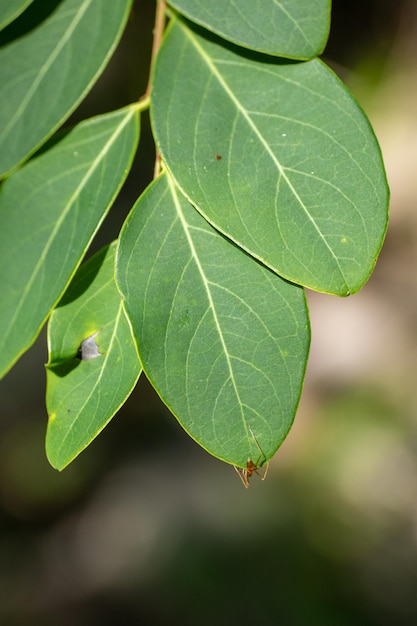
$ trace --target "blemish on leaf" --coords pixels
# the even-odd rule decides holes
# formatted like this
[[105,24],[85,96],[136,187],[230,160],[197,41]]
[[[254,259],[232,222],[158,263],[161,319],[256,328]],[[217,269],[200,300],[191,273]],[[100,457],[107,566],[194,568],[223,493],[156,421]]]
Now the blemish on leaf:
[[79,350],[79,355],[82,361],[86,361],[94,359],[98,357],[102,356],[98,348],[95,338],[99,332],[97,331],[92,335],[85,339],[81,344]]
[[188,326],[190,322],[191,318],[190,310],[188,309],[184,311],[179,319],[179,324],[183,327]]

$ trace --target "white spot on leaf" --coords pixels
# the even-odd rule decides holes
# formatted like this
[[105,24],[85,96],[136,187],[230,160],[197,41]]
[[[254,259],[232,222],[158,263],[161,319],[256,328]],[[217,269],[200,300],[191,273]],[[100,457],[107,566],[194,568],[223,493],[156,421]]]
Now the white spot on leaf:
[[80,348],[80,352],[81,360],[85,361],[94,359],[98,357],[102,356],[98,348],[95,338],[98,333],[98,331],[92,335],[84,340],[81,344]]

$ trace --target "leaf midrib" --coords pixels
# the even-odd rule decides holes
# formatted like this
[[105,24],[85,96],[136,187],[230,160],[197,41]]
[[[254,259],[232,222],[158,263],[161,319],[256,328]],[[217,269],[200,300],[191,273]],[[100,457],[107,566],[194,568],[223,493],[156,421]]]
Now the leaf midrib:
[[200,275],[208,298],[209,305],[223,350],[229,372],[231,382],[238,402],[244,427],[246,428],[246,424],[244,418],[244,404],[241,399],[235,379],[231,360],[216,312],[216,308],[214,303],[209,284],[202,267],[193,241],[189,231],[189,226],[182,211],[181,205],[174,182],[171,177],[167,174],[168,182],[177,213],[179,219],[183,228],[191,253]]

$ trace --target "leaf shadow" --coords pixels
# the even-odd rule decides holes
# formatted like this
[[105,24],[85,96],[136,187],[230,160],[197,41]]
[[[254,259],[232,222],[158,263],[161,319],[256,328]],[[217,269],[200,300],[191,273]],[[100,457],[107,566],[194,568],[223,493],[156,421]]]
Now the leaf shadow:
[[68,375],[80,365],[82,361],[80,357],[77,356],[61,362],[48,364],[46,368],[59,377],[62,378]]
[[55,133],[30,157],[30,162],[31,162],[59,144],[74,130],[75,126],[67,127],[60,129]]
[[24,37],[39,26],[56,10],[63,0],[34,0],[22,14],[1,31],[0,36],[0,48],[17,39]]
[[177,18],[188,26],[186,27],[188,28],[199,36],[214,44],[226,49],[233,53],[249,60],[265,64],[282,65],[292,65],[306,62],[306,60],[298,59],[292,59],[253,50],[244,47],[225,39],[219,35],[216,34],[193,22],[182,16]]
[[95,253],[94,257],[85,262],[77,272],[61,298],[56,308],[60,308],[73,302],[83,295],[93,282],[106,258],[112,244],[108,244]]

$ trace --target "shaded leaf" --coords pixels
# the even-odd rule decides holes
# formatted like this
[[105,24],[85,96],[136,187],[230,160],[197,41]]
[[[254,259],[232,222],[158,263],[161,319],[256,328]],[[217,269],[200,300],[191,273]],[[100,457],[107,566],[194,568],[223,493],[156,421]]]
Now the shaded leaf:
[[138,141],[138,117],[134,106],[84,122],[76,127],[51,149],[29,163],[4,182],[0,192],[0,287],[2,295],[0,302],[0,377],[33,342],[53,306],[57,302],[82,258],[91,240],[111,205],[129,170]]
[[[182,196],[168,176],[163,174],[145,192],[134,207],[121,233],[117,262],[117,281],[125,299],[126,310],[132,325],[144,371],[161,397],[189,434],[209,452],[226,461],[244,467],[249,457],[259,466],[272,456],[285,437],[292,423],[301,391],[309,344],[308,314],[302,289],[283,280],[232,244],[209,225]],[[258,444],[263,452],[261,460]]]
[[49,418],[46,440],[47,455],[51,464],[58,469],[62,469],[76,457],[102,430],[125,401],[135,386],[141,370],[135,345],[123,308],[122,300],[114,282],[115,243],[101,250],[80,267],[59,305],[53,312],[48,327],[48,342],[50,353],[47,369],[47,392],[46,399]]
[[253,0],[239,0],[226,2],[222,0],[212,0],[205,2],[198,0],[170,0],[169,3],[188,18],[232,42],[257,51],[284,57],[307,59],[320,54],[323,50],[327,40],[330,22],[330,0],[263,0],[261,4],[256,5]]
[[0,30],[2,29],[15,19],[30,5],[33,0],[2,0],[0,7]]
[[152,119],[159,150],[174,179],[189,199],[212,224],[239,245],[285,278],[317,290],[344,296],[359,290],[372,271],[386,231],[388,192],[380,150],[367,118],[338,78],[319,60],[304,62],[271,62],[271,58],[239,54],[233,49],[205,38],[176,19],[168,32],[156,61],[152,98]]
[[[63,0],[54,11],[36,28],[0,49],[0,99],[2,103],[0,110],[0,176],[4,175],[18,165],[37,149],[71,113],[98,77],[112,53],[120,37],[127,18],[131,0],[105,3],[100,0]],[[42,9],[37,1],[28,10],[36,22],[37,12]]]

